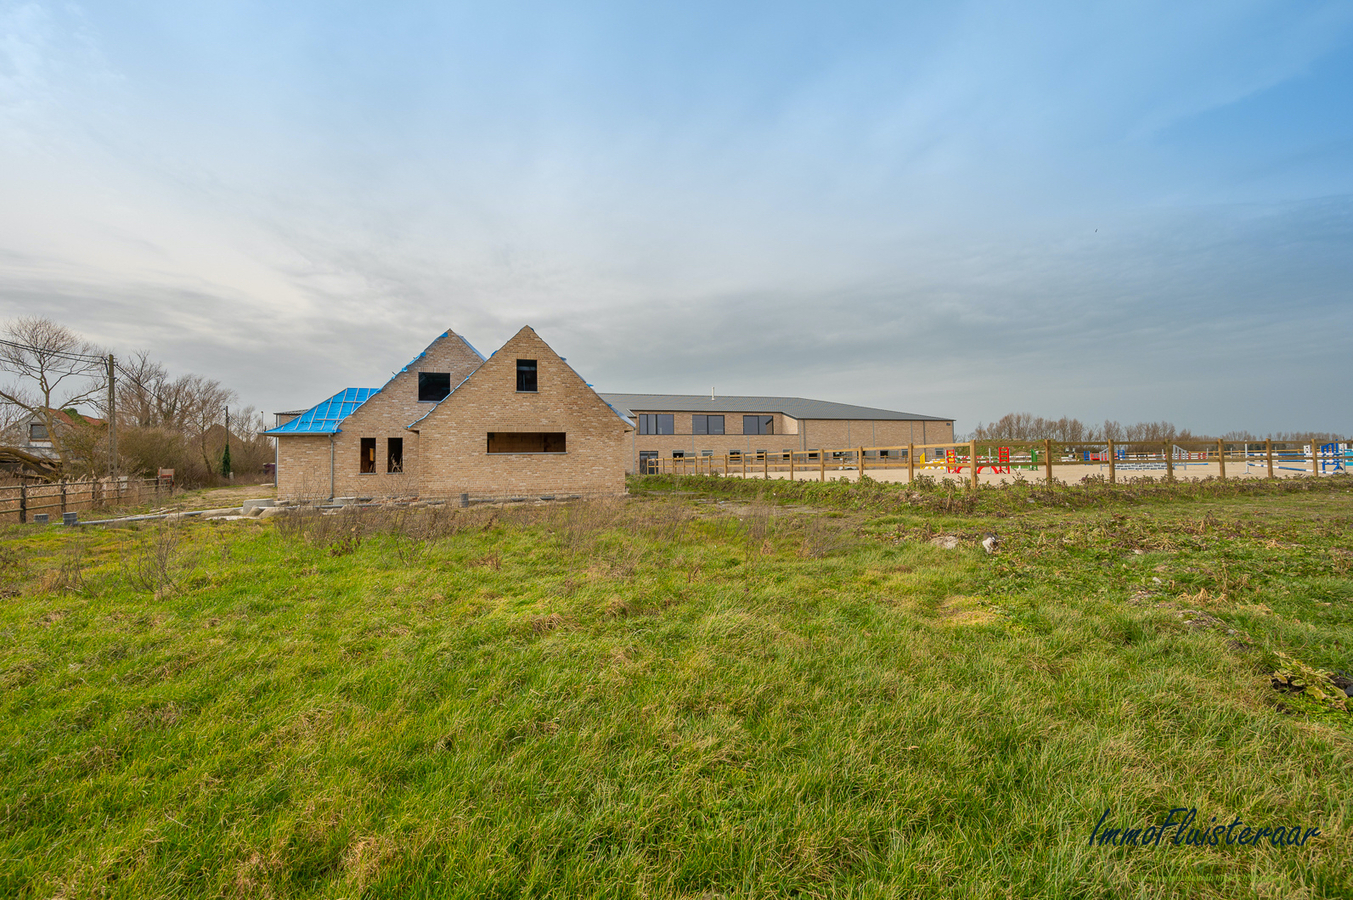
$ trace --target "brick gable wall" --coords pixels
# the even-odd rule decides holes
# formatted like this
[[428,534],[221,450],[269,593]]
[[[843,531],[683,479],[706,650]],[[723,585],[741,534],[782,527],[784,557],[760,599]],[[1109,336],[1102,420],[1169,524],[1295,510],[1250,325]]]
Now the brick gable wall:
[[[533,496],[571,494],[622,494],[629,449],[626,424],[531,328],[525,327],[473,373],[470,379],[420,423],[421,487],[425,496]],[[541,432],[566,434],[565,453],[488,453],[489,432]],[[537,392],[517,392],[517,359],[537,360]]]
[[[482,364],[479,357],[460,336],[450,330],[435,340],[422,354],[340,424],[340,432],[333,436],[333,463],[332,496],[389,497],[410,497],[419,494],[419,435],[406,427],[430,411],[437,404],[418,400],[418,372],[448,372],[453,389]],[[278,437],[278,496],[311,499],[330,496],[330,439],[328,435],[284,435]],[[361,438],[376,439],[376,472],[365,475],[361,472]],[[387,472],[388,441],[392,438],[403,440],[403,473]]]

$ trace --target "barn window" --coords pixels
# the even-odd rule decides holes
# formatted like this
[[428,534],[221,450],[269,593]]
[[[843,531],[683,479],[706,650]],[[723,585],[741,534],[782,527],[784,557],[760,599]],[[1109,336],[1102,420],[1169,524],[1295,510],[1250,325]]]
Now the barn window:
[[29,425],[29,437],[30,441],[46,441],[50,440],[49,432],[45,423],[35,422]]
[[670,414],[639,414],[639,431],[640,435],[658,434],[669,435],[674,433],[674,416]]
[[709,415],[700,414],[692,416],[692,434],[699,435],[721,435],[725,433],[725,417],[721,415]]
[[517,359],[517,392],[537,392],[537,360],[531,359]]
[[434,402],[442,400],[450,394],[450,373],[418,372],[418,401],[423,402]]
[[390,438],[387,442],[387,473],[403,473],[403,438]]
[[375,458],[376,458],[376,438],[360,438],[360,452],[361,456],[360,473],[365,474],[372,474],[376,472]]
[[774,417],[769,415],[747,415],[742,417],[744,421],[743,430],[743,434],[761,434],[765,435],[774,434]]
[[562,453],[566,452],[566,434],[559,432],[488,432],[487,437],[487,452],[491,454]]

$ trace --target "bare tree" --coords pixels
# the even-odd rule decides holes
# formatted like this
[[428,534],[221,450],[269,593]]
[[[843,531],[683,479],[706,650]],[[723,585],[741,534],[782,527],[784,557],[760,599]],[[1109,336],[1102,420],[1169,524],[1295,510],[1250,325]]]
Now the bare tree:
[[209,430],[223,420],[225,407],[237,401],[237,394],[214,380],[195,375],[190,375],[178,380],[182,383],[182,394],[179,398],[185,431],[195,435],[204,465],[209,469],[215,468],[209,447]]
[[166,426],[162,415],[167,385],[169,381],[165,367],[150,359],[148,352],[140,351],[129,359],[120,362],[119,367],[116,400],[119,424],[133,428],[156,428]]
[[6,324],[0,344],[0,368],[12,376],[15,382],[0,390],[0,400],[38,418],[45,427],[53,449],[64,468],[67,453],[55,412],[80,403],[98,399],[105,387],[102,351],[69,329],[45,317],[18,317]]

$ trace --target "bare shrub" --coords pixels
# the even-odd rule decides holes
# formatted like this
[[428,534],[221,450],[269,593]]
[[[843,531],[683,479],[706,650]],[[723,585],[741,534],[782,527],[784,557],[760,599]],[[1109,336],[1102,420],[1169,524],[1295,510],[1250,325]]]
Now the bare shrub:
[[758,494],[748,509],[743,521],[745,532],[745,540],[746,552],[749,560],[770,551],[770,534],[772,509],[764,494]]
[[121,556],[121,563],[126,578],[134,586],[158,596],[168,594],[179,588],[187,575],[196,567],[197,561],[195,554],[185,551],[183,529],[177,524],[162,521],[147,530],[143,539],[135,542],[128,552],[125,548]]
[[84,557],[85,547],[83,541],[76,541],[69,544],[64,551],[56,568],[48,571],[42,581],[42,591],[50,593],[69,593],[76,594],[83,593],[87,586],[84,576]]
[[850,536],[843,526],[816,516],[806,518],[803,530],[803,536],[799,551],[800,556],[808,558],[821,558],[847,548],[850,543]]
[[622,579],[627,579],[633,576],[638,570],[644,556],[644,549],[635,541],[625,541],[608,555],[608,564],[611,574]]
[[657,543],[674,544],[680,543],[694,517],[694,513],[690,506],[681,501],[668,499],[661,502],[634,507],[638,512],[638,518],[635,524]]
[[571,558],[593,550],[600,534],[615,525],[622,511],[622,504],[614,498],[576,502],[557,509],[557,514],[551,517],[550,525],[558,540],[562,551]]

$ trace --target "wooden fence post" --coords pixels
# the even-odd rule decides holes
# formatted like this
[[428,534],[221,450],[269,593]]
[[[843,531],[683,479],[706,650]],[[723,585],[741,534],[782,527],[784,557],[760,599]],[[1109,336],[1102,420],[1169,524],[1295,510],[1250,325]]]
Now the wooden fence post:
[[1167,440],[1163,442],[1167,476],[1167,481],[1173,482],[1174,478],[1172,446],[1172,441]]
[[1265,450],[1267,462],[1268,478],[1271,479],[1275,478],[1272,445],[1272,439],[1266,439],[1265,444]]
[[863,479],[865,471],[865,460],[864,447],[857,448],[858,462],[858,479]]
[[746,478],[746,455],[745,451],[740,454],[741,468],[741,477]]
[[1109,474],[1109,478],[1110,484],[1116,484],[1116,461],[1114,441],[1108,440]]
[[20,524],[26,524],[27,520],[27,499],[26,482],[21,479],[19,487],[19,520]]
[[969,453],[971,486],[975,491],[978,486],[978,472],[977,449],[977,444],[976,440],[969,441]]
[[60,484],[61,511],[63,515],[67,510],[67,482],[63,480]]
[[1222,439],[1218,439],[1218,458],[1220,470],[1220,480],[1226,480],[1226,474],[1224,448],[1224,444]]
[[909,443],[908,448],[908,484],[911,484],[914,480],[915,475],[914,454],[914,444]]
[[1312,476],[1319,476],[1319,464],[1318,445],[1315,437],[1313,435],[1310,439],[1311,454],[1312,472]]
[[1048,485],[1053,485],[1052,454],[1052,443],[1050,439],[1045,439],[1044,443],[1046,479]]
[[769,450],[763,453],[763,480],[769,480],[768,468]]
[[790,461],[789,475],[791,482],[796,480],[795,473],[795,454],[791,450],[789,463]]
[[825,450],[819,448],[819,458],[820,482],[825,483]]

